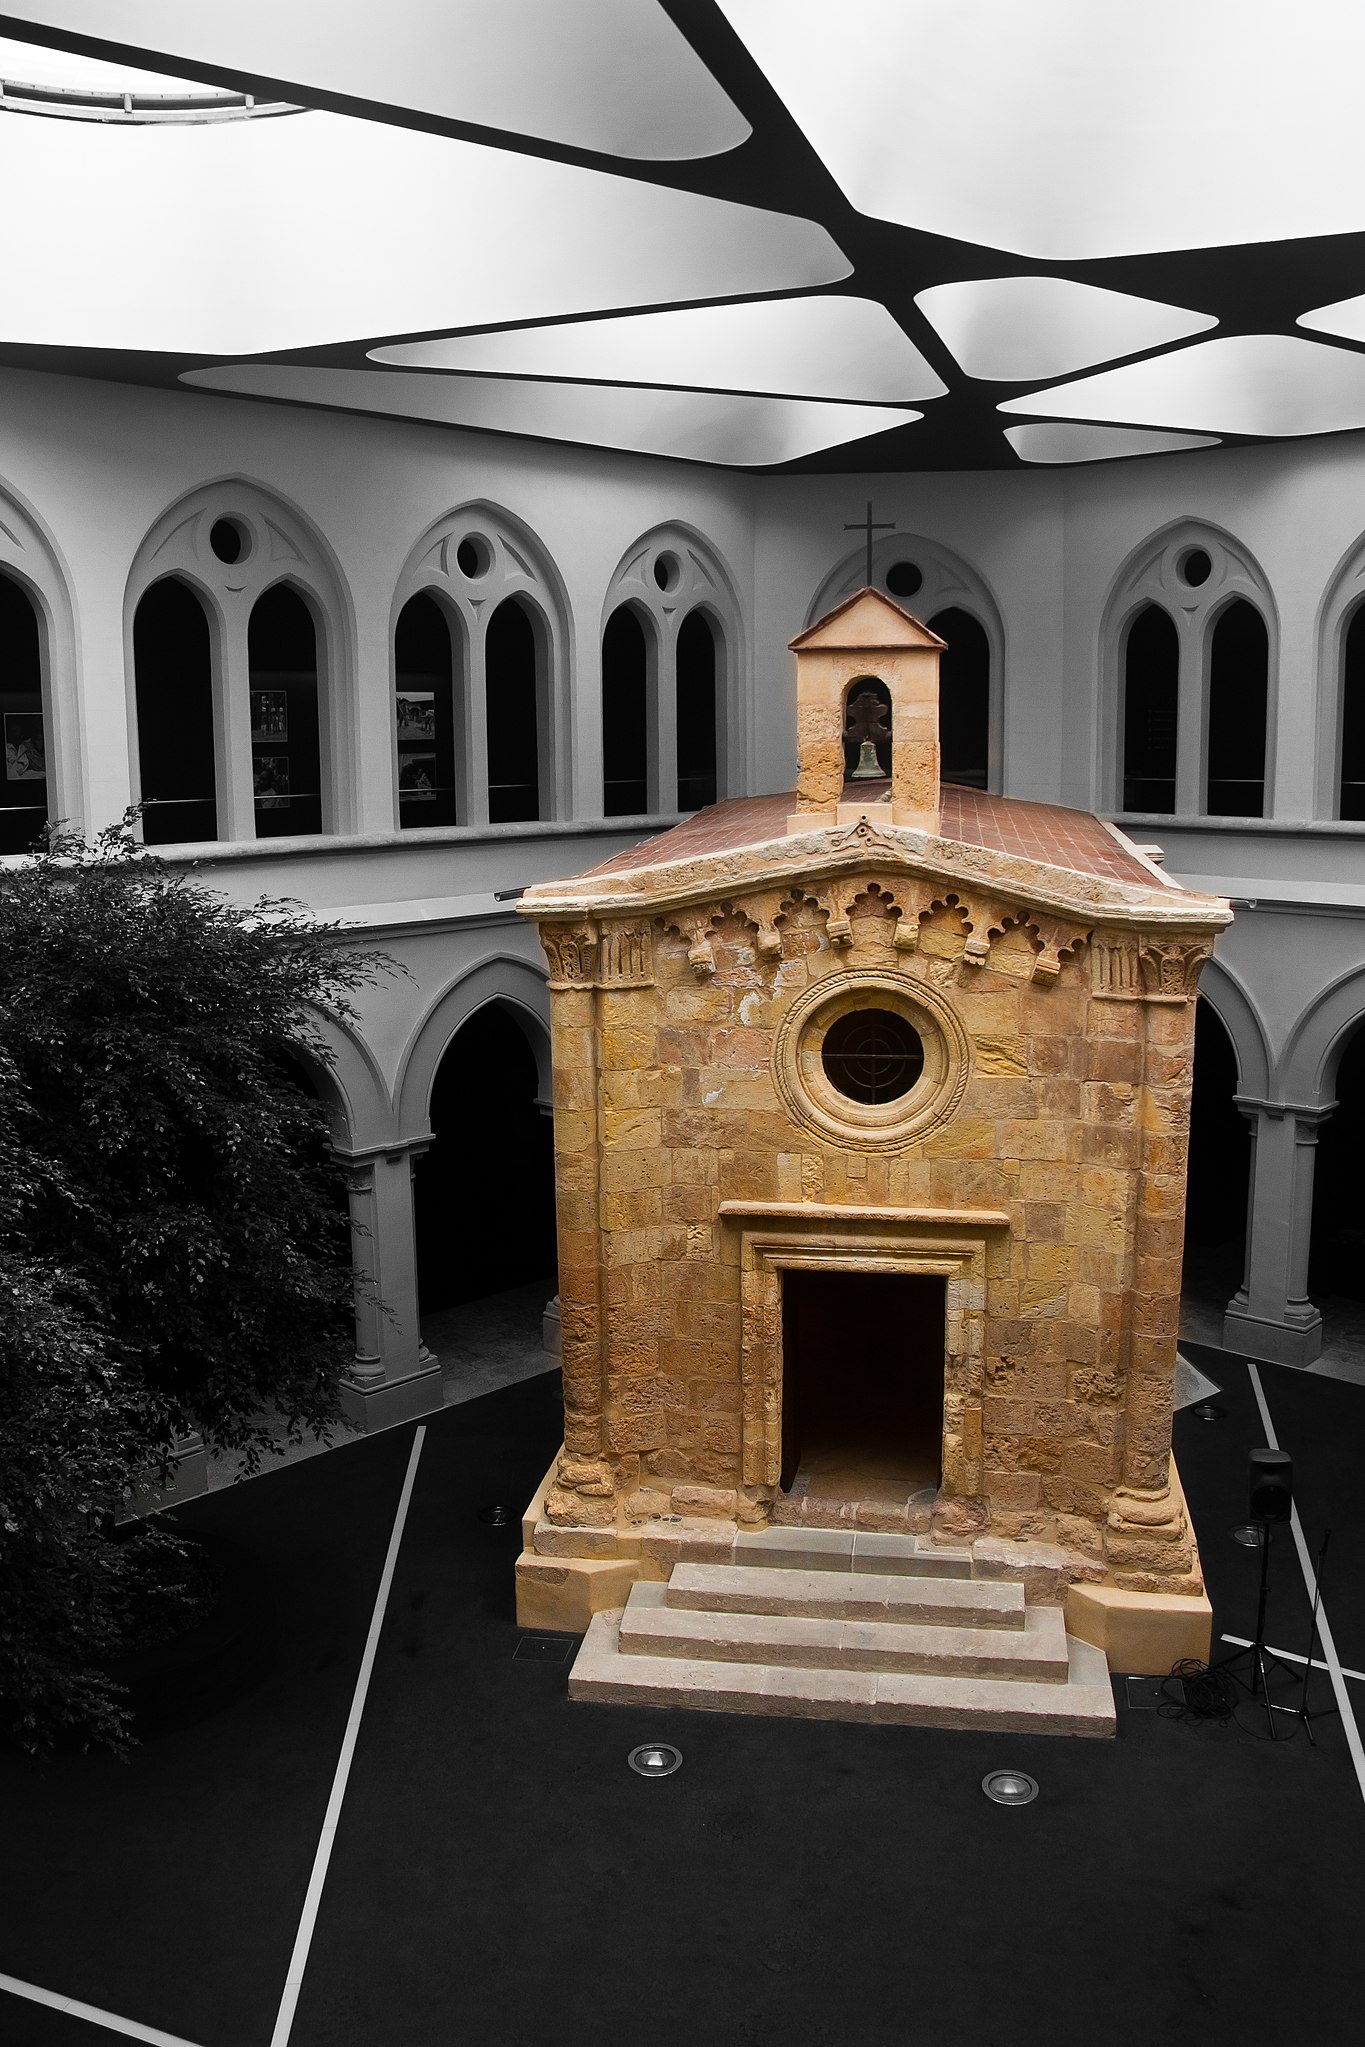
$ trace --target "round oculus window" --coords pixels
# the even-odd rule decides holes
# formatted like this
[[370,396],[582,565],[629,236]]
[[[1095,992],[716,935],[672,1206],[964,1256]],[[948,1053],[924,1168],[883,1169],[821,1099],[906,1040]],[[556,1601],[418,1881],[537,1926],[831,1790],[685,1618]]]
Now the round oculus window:
[[859,1104],[881,1104],[895,1102],[907,1095],[919,1080],[925,1065],[924,1046],[920,1035],[905,1016],[890,1008],[869,1007],[849,1010],[836,1017],[825,1031],[821,1048],[821,1061],[826,1078],[841,1096]]
[[1177,566],[1181,580],[1189,587],[1199,587],[1208,581],[1212,571],[1212,562],[1209,553],[1203,548],[1195,547],[1188,550],[1181,556]]
[[916,595],[923,585],[923,574],[917,564],[908,560],[899,560],[891,565],[886,572],[885,580],[887,589],[893,596],[907,598]]

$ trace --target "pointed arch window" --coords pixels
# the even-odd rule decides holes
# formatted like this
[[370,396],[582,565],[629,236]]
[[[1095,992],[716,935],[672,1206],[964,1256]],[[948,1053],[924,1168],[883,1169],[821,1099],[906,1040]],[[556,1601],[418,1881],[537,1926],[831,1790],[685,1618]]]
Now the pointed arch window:
[[602,714],[604,815],[640,815],[649,809],[650,647],[643,620],[632,605],[619,605],[607,621],[602,643]]
[[1269,640],[1264,618],[1250,602],[1238,597],[1218,615],[1210,639],[1206,792],[1205,811],[1212,816],[1262,817],[1264,812]]
[[217,776],[210,627],[202,602],[188,585],[174,576],[155,582],[140,598],[134,617],[134,671],[143,841],[149,845],[209,841],[218,838]]
[[541,788],[546,689],[542,651],[533,622],[526,606],[513,596],[499,604],[489,621],[485,643],[489,822],[495,823],[535,821],[542,817]]
[[677,810],[688,813],[709,806],[717,801],[718,761],[717,649],[714,625],[705,610],[698,608],[688,613],[679,628],[676,651],[676,706]]
[[403,605],[395,629],[395,717],[397,756],[399,820],[402,829],[455,824],[458,818],[453,638],[450,622],[441,605],[427,592],[417,592]]
[[255,829],[257,838],[321,833],[322,827],[317,641],[313,616],[300,594],[288,584],[276,584],[259,598],[251,612],[248,630],[248,652]]
[[1124,810],[1172,816],[1175,805],[1180,651],[1176,628],[1168,613],[1155,604],[1147,604],[1130,621],[1123,645],[1123,717],[1122,806]]
[[49,820],[50,735],[43,708],[41,631],[37,609],[22,584],[0,573],[0,713],[4,728],[4,779],[0,786],[0,853],[25,853],[36,847]]
[[939,611],[926,623],[946,644],[940,659],[940,738],[943,781],[983,790],[988,788],[991,696],[991,659],[988,635],[979,620],[964,608],[953,606]]

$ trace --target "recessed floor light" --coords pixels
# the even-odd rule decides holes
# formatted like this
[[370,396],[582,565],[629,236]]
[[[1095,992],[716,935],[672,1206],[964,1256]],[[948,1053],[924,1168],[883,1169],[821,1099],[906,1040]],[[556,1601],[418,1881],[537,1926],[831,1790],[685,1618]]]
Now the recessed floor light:
[[648,1743],[635,1747],[628,1756],[629,1767],[636,1773],[649,1778],[662,1778],[675,1773],[682,1766],[682,1753],[673,1745],[662,1743]]
[[1037,1798],[1039,1789],[1037,1782],[1027,1773],[1011,1769],[991,1771],[982,1780],[982,1789],[986,1796],[998,1805],[1016,1806],[1030,1803]]
[[479,1510],[478,1519],[481,1523],[496,1526],[507,1526],[518,1518],[514,1509],[507,1505],[499,1503],[487,1505]]

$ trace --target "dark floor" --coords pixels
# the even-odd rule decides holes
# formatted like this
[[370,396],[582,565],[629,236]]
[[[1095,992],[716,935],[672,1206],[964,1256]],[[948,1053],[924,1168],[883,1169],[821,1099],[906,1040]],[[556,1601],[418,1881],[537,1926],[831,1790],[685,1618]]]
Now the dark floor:
[[[559,1440],[555,1379],[547,1375],[448,1410],[431,1422],[291,2043],[300,2047],[593,2047],[640,2040],[652,2047],[849,2047],[1149,2047],[1179,2038],[1215,2046],[1353,2038],[1365,1985],[1360,1916],[1365,1810],[1336,1720],[1272,1746],[1255,1714],[1230,1727],[1184,1724],[1120,1704],[1116,1742],[999,1737],[569,1705],[565,1664],[515,1655],[511,1576],[520,1530],[479,1522],[479,1503],[525,1501]],[[193,1503],[181,1518],[242,1543],[265,1571],[279,1623],[267,1667],[238,1698],[141,1748],[131,1764],[63,1757],[40,1769],[0,1756],[0,1971],[211,2047],[268,2047],[413,1434],[405,1427]],[[1293,1454],[1309,1543],[1332,1521],[1325,1596],[1343,1663],[1365,1669],[1365,1397],[1356,1386],[1260,1367],[1281,1441]],[[1250,1634],[1257,1558],[1229,1538],[1245,1514],[1246,1450],[1262,1439],[1244,1365],[1204,1350],[1196,1360],[1221,1386],[1222,1421],[1179,1417],[1177,1442],[1221,1629]],[[115,2034],[0,1993],[0,2040],[8,2047],[95,2047]],[[1302,1651],[1309,1613],[1289,1540],[1277,1558],[1271,1639]],[[1005,1763],[1031,1770],[1043,1791],[1025,1810],[993,1808],[978,1789],[985,1770]],[[677,1777],[653,1784],[627,1771],[627,1750],[650,1736],[676,1740],[686,1757]]]

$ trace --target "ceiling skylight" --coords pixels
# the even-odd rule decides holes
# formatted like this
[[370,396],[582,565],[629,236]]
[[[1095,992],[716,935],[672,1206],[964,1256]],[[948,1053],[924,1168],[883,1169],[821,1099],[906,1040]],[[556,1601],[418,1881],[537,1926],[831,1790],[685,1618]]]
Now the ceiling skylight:
[[309,111],[281,120],[124,128],[0,115],[0,189],[25,196],[7,209],[0,288],[0,341],[227,356],[421,330],[521,321],[598,309],[809,287],[847,276],[850,266],[824,228],[803,219],[377,122]]
[[1024,276],[961,281],[932,287],[918,294],[915,301],[968,375],[981,379],[1019,382],[1051,377],[1183,339],[1217,325],[1214,317],[1058,277]]
[[827,0],[718,0],[721,7],[851,202],[863,213],[1047,262],[1365,230],[1365,126],[1359,118],[1359,79],[1365,68],[1365,13],[1356,0],[1300,0],[1290,17],[1279,0],[1244,0],[1236,7],[1171,0],[955,0],[862,0],[848,29],[833,30]]
[[1359,342],[1365,342],[1365,296],[1355,296],[1322,306],[1299,316],[1297,324],[1301,327]]
[[325,5],[281,4],[281,0],[235,0],[228,8],[159,0],[10,0],[5,16],[139,50],[165,52],[188,71],[204,66],[283,85],[287,98],[335,95],[533,136],[588,150],[649,161],[707,157],[734,148],[750,133],[748,124],[656,0],[385,0],[327,0]]
[[237,364],[182,373],[182,382],[199,388],[254,397],[269,397],[730,466],[768,466],[913,422],[923,415],[910,409],[630,387],[445,376],[410,372],[263,364]]
[[947,388],[882,304],[855,296],[827,296],[696,308],[394,345],[370,350],[373,360],[408,367],[731,389],[850,400],[901,402],[939,397]]
[[1022,460],[1035,464],[1075,464],[1188,450],[1218,445],[1217,438],[1075,422],[1046,421],[1005,428],[1004,436]]
[[1291,336],[1255,335],[1214,338],[1164,355],[1043,390],[1000,405],[1004,413],[1048,414],[1222,433],[1275,437],[1342,431],[1365,426],[1365,356]]
[[121,61],[113,62],[0,37],[0,81],[49,86],[64,91],[98,94],[112,93],[153,94],[183,91],[214,93],[220,88],[148,70]]

